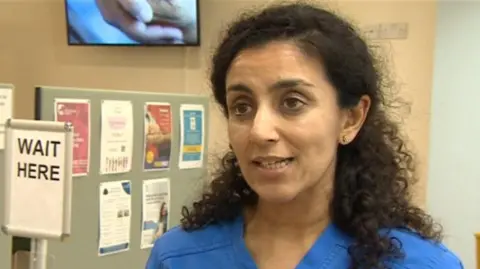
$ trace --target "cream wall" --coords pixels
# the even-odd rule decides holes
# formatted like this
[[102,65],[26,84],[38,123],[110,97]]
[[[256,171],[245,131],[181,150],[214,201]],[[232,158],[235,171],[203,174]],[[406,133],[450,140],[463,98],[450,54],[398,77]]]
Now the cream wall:
[[465,268],[479,268],[476,261],[480,251],[480,247],[476,247],[474,234],[480,233],[480,197],[478,193],[480,186],[480,172],[478,165],[480,146],[480,122],[478,118],[478,107],[480,83],[478,72],[480,68],[480,54],[477,50],[480,46],[480,30],[470,28],[471,25],[477,25],[480,21],[480,1],[444,1],[438,3],[438,9],[433,87],[432,94],[432,107],[429,168],[429,178],[427,206],[434,216],[439,219],[445,229],[445,242],[463,261]]
[[[63,0],[0,0],[0,69],[0,82],[12,83],[16,84],[15,107],[15,116],[21,118],[33,118],[33,85],[48,85],[150,91],[209,94],[207,81],[208,61],[213,46],[218,39],[218,32],[241,8],[268,1],[201,0],[201,16],[202,48],[156,48],[70,47],[66,45],[66,30]],[[417,191],[419,202],[423,204],[425,195],[428,144],[430,99],[436,3],[432,1],[357,1],[328,2],[331,7],[340,11],[361,24],[385,22],[408,22],[410,26],[410,34],[407,40],[393,41],[388,44],[399,80],[403,83],[402,94],[410,100],[416,99],[411,109],[411,114],[406,123],[406,127],[418,150],[422,180]],[[224,122],[219,113],[213,113],[210,121],[211,135],[209,139],[213,156],[216,151],[224,150],[226,143]]]

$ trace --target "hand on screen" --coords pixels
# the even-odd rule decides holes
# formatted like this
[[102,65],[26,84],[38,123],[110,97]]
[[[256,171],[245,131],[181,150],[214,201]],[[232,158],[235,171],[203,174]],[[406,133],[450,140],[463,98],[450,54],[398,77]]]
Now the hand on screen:
[[183,34],[181,30],[177,28],[158,25],[147,25],[153,19],[153,12],[151,7],[147,0],[96,0],[99,9],[106,22],[122,31],[132,39],[142,43],[154,43],[166,40],[183,40]]

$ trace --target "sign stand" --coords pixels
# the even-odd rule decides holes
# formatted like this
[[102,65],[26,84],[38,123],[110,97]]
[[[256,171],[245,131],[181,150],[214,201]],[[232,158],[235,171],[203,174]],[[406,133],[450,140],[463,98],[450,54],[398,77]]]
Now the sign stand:
[[48,256],[47,245],[48,243],[46,239],[42,239],[32,238],[31,241],[30,259],[30,263],[29,268],[32,269],[47,269],[47,264]]
[[8,119],[5,127],[5,216],[2,231],[8,235],[31,238],[31,250],[30,269],[47,269],[48,263],[48,255],[47,248],[48,240],[57,240],[62,241],[70,235],[71,223],[72,164],[73,156],[73,127],[71,123],[47,121]]

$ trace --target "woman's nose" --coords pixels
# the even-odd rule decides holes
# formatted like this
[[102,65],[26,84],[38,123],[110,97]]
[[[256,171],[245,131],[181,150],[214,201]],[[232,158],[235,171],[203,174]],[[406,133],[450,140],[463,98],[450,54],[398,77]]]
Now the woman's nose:
[[253,121],[251,129],[251,139],[257,143],[274,142],[278,141],[279,138],[277,122],[278,121],[275,112],[271,111],[272,110],[267,108],[263,108],[258,110]]

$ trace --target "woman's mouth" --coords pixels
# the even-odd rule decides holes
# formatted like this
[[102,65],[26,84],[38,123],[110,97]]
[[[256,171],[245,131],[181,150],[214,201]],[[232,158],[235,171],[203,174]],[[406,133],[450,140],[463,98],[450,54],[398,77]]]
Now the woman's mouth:
[[293,156],[288,158],[272,160],[254,160],[253,163],[257,166],[264,169],[275,170],[284,168],[291,164],[294,160]]

